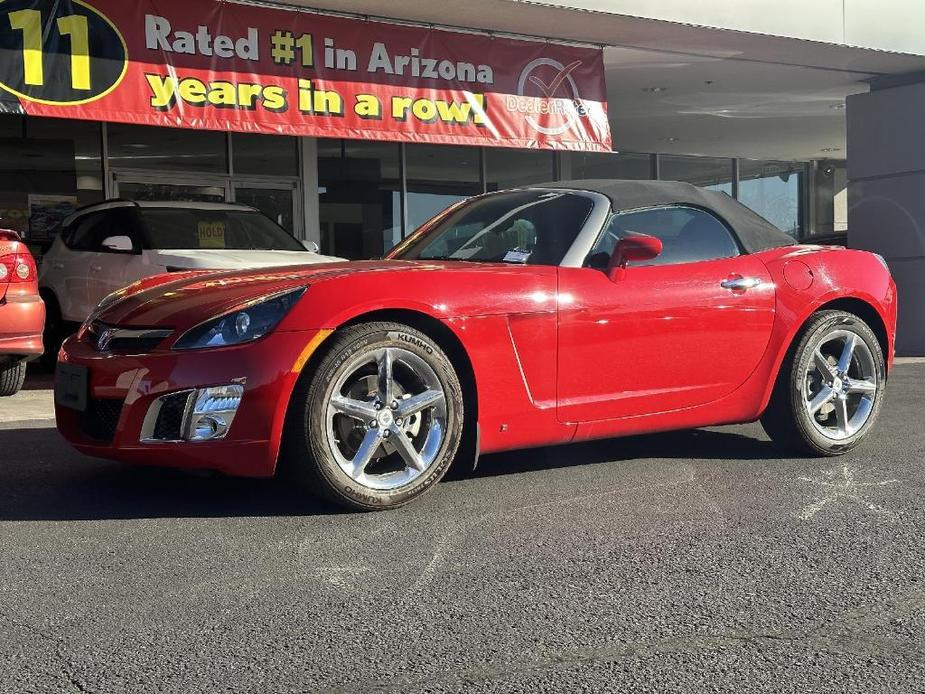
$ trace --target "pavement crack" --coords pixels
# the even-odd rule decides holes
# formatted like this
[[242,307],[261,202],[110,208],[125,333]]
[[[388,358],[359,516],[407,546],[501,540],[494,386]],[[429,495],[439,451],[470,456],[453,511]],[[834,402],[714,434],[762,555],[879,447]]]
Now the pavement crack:
[[[863,630],[880,624],[898,615],[906,615],[925,607],[925,594],[914,591],[894,601],[892,608],[878,614],[872,620],[869,613],[876,607],[864,607],[844,615],[840,625],[844,627],[843,633],[830,633],[839,627],[839,621],[819,624],[808,630],[799,632],[758,632],[738,631],[670,636],[646,641],[619,641],[600,648],[581,648],[534,659],[483,664],[461,670],[436,673],[426,679],[412,681],[402,678],[386,681],[366,682],[350,691],[403,692],[413,689],[438,685],[465,685],[481,681],[486,682],[514,677],[534,676],[578,665],[614,662],[629,658],[660,656],[693,651],[708,651],[725,648],[763,647],[771,644],[802,643],[831,652],[883,656],[903,653],[920,658],[925,648],[917,643],[903,645],[887,637],[857,633]],[[333,688],[325,691],[335,692],[348,691],[344,688]]]
[[54,651],[56,659],[58,660],[61,673],[68,682],[79,692],[85,692],[87,691],[83,684],[72,671],[70,663],[63,653],[64,647],[62,640],[59,638],[48,634],[43,630],[36,626],[27,622],[23,622],[15,619],[8,614],[1,615],[10,626],[23,629],[54,646]]

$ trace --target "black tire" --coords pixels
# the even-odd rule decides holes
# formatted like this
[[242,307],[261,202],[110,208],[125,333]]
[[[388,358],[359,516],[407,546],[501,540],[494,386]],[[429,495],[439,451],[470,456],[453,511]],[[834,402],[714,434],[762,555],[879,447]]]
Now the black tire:
[[[781,367],[769,405],[761,418],[762,426],[775,444],[785,452],[821,457],[842,455],[860,444],[875,423],[882,407],[885,381],[885,361],[879,342],[870,327],[858,316],[844,311],[826,310],[813,315],[799,333]],[[852,333],[864,343],[872,358],[872,368],[877,378],[877,388],[871,399],[870,412],[865,422],[849,436],[836,439],[823,434],[814,422],[814,416],[807,410],[804,390],[816,345],[834,331]]]
[[[441,348],[431,337],[406,325],[388,322],[371,322],[351,326],[335,334],[316,368],[301,379],[294,392],[287,419],[281,464],[311,491],[347,508],[364,511],[393,509],[408,503],[422,495],[445,476],[456,454],[462,437],[464,413],[463,392],[453,365]],[[391,348],[394,354],[409,353],[423,360],[437,379],[444,394],[441,406],[446,408],[442,440],[430,464],[410,482],[394,489],[377,489],[365,486],[349,475],[339,462],[332,445],[343,445],[344,435],[333,444],[329,434],[328,407],[339,380],[349,376],[357,361],[385,348]],[[393,443],[391,454],[386,447],[376,449],[384,461],[399,454]],[[374,427],[363,425],[358,436],[365,436]],[[361,427],[357,418],[352,424],[356,430]],[[410,440],[414,442],[411,433],[406,433]],[[388,427],[376,425],[384,431]]]
[[26,362],[22,361],[14,364],[7,364],[0,366],[0,397],[6,397],[14,395],[20,391],[23,385],[26,374]]

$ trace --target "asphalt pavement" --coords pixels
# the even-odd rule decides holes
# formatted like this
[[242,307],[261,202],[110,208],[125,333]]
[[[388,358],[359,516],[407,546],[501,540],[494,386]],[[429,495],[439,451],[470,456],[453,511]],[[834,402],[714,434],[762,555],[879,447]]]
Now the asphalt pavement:
[[897,366],[878,428],[863,447],[837,460],[780,458],[757,424],[599,442],[485,457],[475,477],[440,484],[418,503],[392,513],[350,514],[314,501],[283,482],[197,477],[167,470],[139,469],[82,457],[63,444],[48,419],[7,411],[0,424],[0,692],[377,692],[912,692],[925,690],[925,494],[924,365]]

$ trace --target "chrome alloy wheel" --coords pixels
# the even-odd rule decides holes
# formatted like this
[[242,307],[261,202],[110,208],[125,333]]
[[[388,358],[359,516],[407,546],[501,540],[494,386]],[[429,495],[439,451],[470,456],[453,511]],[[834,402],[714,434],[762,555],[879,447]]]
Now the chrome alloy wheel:
[[847,439],[857,433],[869,419],[874,407],[877,390],[880,386],[876,363],[870,349],[862,338],[854,332],[836,329],[824,335],[816,344],[803,381],[803,402],[810,419],[817,431],[827,438],[838,441]]
[[345,366],[331,393],[326,412],[326,429],[329,448],[342,471],[361,486],[377,490],[393,490],[408,484],[428,470],[438,457],[447,432],[447,406],[445,392],[433,368],[416,354],[398,347],[384,347],[359,354]]

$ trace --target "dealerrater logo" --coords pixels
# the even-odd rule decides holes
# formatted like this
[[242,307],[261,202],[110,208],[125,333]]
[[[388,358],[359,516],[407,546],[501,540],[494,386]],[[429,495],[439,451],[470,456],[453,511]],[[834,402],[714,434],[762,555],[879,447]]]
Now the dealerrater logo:
[[548,136],[560,135],[571,129],[580,118],[587,117],[588,113],[579,92],[578,86],[571,74],[583,64],[579,59],[566,65],[551,58],[538,58],[527,64],[521,74],[517,85],[517,95],[507,95],[506,106],[509,111],[524,114],[526,122],[536,131]]

